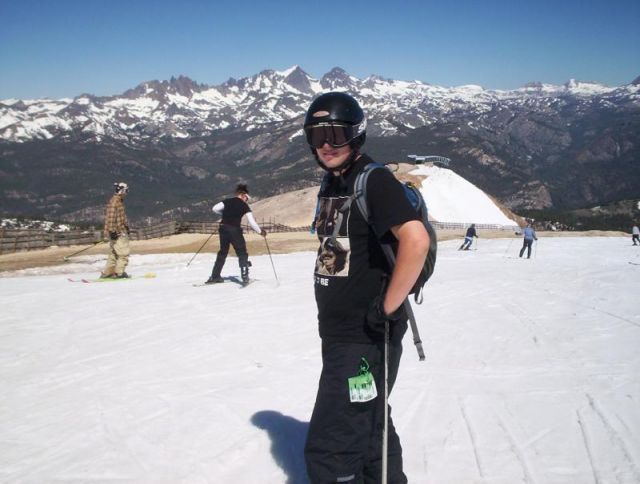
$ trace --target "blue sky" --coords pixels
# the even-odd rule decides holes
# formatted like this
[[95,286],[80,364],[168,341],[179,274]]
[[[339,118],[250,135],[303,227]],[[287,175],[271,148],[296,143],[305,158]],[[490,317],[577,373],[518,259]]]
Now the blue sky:
[[335,65],[360,78],[374,73],[392,79],[418,80],[444,86],[475,84],[494,89],[512,89],[532,81],[560,84],[571,78],[596,81],[610,85],[623,85],[640,75],[640,0],[498,1],[486,0],[440,1],[318,1],[236,0],[232,1],[96,0],[0,0],[0,98],[71,97],[80,94],[115,95],[152,78],[162,80],[182,74],[204,84],[220,84],[230,77],[245,77],[266,69],[283,70],[296,64],[318,79]]

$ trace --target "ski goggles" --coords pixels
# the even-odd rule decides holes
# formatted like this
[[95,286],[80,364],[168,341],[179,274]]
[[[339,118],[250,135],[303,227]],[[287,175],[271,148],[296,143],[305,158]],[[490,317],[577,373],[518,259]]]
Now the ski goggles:
[[347,145],[364,131],[366,126],[364,121],[357,125],[352,125],[337,123],[321,123],[305,127],[304,130],[308,144],[313,148],[318,149],[327,143],[334,148],[342,147]]

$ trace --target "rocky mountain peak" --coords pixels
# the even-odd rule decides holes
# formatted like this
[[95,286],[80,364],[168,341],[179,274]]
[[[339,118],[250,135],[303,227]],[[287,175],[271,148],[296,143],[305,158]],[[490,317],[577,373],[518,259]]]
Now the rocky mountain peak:
[[339,67],[334,67],[320,79],[320,83],[324,90],[352,90],[354,87],[354,78],[348,74],[345,70]]
[[303,70],[299,66],[295,65],[292,69],[290,69],[284,80],[288,85],[299,91],[307,93],[312,93],[312,89],[310,81],[310,76]]
[[165,81],[162,83],[168,87],[166,88],[178,94],[189,97],[195,92],[197,92],[202,89],[203,86],[200,85],[188,77],[181,75],[180,74],[177,78],[172,76],[169,82]]

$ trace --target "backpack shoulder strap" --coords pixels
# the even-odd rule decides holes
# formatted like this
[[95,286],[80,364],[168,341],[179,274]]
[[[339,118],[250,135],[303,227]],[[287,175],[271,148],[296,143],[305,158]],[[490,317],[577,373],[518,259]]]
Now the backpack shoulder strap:
[[[368,177],[374,169],[383,168],[387,168],[383,165],[375,162],[367,164],[363,170],[357,176],[354,185],[354,192],[353,197],[359,210],[369,225],[373,228],[369,218],[369,212],[367,204],[367,185]],[[420,361],[425,360],[425,355],[413,311],[408,298],[405,298],[403,304],[409,321],[413,336],[414,343],[416,347]],[[391,267],[395,268],[395,255],[390,245],[381,243],[380,245],[384,254]]]
[[365,166],[365,168],[358,174],[354,183],[354,189],[353,198],[364,219],[370,224],[369,213],[367,199],[367,184],[369,176],[374,169],[387,169],[383,164],[372,162]]
[[330,174],[326,173],[323,177],[317,196],[317,200],[316,207],[312,224],[312,227],[315,231],[315,226],[320,210],[320,196],[325,190],[328,184]]

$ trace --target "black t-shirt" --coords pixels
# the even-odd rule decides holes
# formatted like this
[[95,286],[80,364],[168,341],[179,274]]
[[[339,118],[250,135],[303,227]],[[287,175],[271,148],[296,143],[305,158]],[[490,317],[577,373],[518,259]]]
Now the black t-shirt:
[[[367,181],[367,200],[374,232],[362,215],[351,197],[356,176],[372,159],[363,154],[348,172],[341,177],[332,176],[319,195],[320,208],[316,224],[316,230],[320,243],[315,269],[315,293],[318,310],[319,332],[322,339],[344,342],[367,343],[380,341],[381,335],[370,332],[366,324],[366,315],[373,299],[381,293],[385,278],[389,273],[389,268],[375,233],[380,234],[383,241],[388,242],[395,240],[390,228],[414,220],[419,220],[419,216],[406,197],[403,188],[390,171],[383,169],[376,169],[371,172]],[[401,337],[406,329],[406,322],[395,324],[395,333]]]
[[242,217],[251,210],[246,202],[237,197],[236,197],[223,200],[224,208],[222,214],[222,224],[240,227]]

